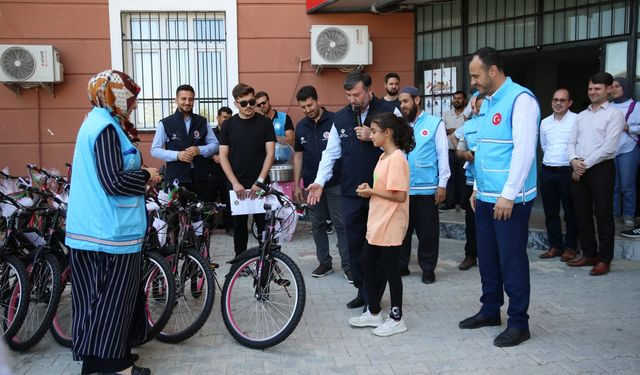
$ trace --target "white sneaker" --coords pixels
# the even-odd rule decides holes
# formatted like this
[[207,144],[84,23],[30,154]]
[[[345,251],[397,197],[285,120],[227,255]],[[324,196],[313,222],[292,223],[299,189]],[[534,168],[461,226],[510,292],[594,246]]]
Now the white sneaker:
[[383,323],[373,330],[373,334],[383,337],[390,336],[399,333],[405,332],[408,329],[403,319],[397,321],[388,317]]
[[354,317],[349,319],[349,325],[356,327],[377,327],[383,324],[383,319],[381,313],[379,313],[376,315],[372,315],[368,309],[358,317]]

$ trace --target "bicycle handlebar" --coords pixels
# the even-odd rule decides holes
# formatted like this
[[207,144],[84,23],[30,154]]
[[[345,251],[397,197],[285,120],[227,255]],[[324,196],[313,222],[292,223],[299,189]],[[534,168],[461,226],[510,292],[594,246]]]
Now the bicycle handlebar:
[[60,205],[65,204],[65,202],[60,199],[54,194],[46,190],[43,190],[32,186],[28,186],[24,184],[20,184],[19,187],[24,190],[49,198],[53,200]]

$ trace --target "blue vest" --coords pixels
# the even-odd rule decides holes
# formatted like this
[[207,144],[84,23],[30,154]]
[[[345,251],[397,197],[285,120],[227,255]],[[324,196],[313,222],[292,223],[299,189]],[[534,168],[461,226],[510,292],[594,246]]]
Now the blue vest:
[[[463,127],[464,135],[464,139],[466,143],[468,150],[475,152],[477,145],[477,135],[480,122],[483,118],[484,114],[480,113],[464,123]],[[469,162],[465,171],[466,183],[468,185],[473,185],[475,178],[475,162]]]
[[[508,177],[513,150],[512,125],[512,119],[514,103],[518,96],[523,94],[535,97],[529,90],[513,82],[508,76],[503,85],[490,100],[484,100],[480,111],[485,115],[481,117],[477,138],[477,147],[475,156],[476,170],[477,199],[494,204],[500,196]],[[536,197],[536,161],[535,156],[524,184],[515,199],[516,203],[529,201]]]
[[277,137],[284,137],[285,135],[286,117],[287,117],[286,113],[282,112],[276,111],[276,117],[272,120],[275,133]]
[[97,174],[94,146],[96,139],[107,126],[112,126],[116,129],[121,145],[124,170],[136,170],[141,168],[141,154],[130,141],[115,119],[104,108],[94,108],[88,115],[81,127],[78,134],[73,157],[73,173],[66,222],[66,245],[74,249],[100,251],[115,254],[123,254],[140,252],[146,229],[146,218],[144,196],[107,195],[99,181]]
[[408,161],[410,169],[410,195],[434,195],[438,187],[439,175],[435,136],[438,125],[443,121],[439,118],[428,114],[423,111],[414,122],[413,130],[416,146],[408,155]]
[[[355,114],[350,104],[349,104],[335,114],[334,125],[340,138],[341,146],[341,160],[342,174],[340,179],[342,196],[357,197],[355,190],[361,183],[366,182],[373,187],[373,172],[381,154],[383,152],[380,148],[374,147],[372,142],[368,141],[361,141],[356,138],[355,127],[357,126]],[[395,107],[390,103],[380,99],[373,97],[369,105],[369,109],[363,125],[369,126],[372,118],[375,114],[386,112],[394,112]]]
[[[202,116],[192,113],[189,131],[187,134],[184,118],[182,112],[176,110],[173,115],[167,117],[161,120],[166,136],[165,149],[175,151],[182,151],[191,146],[202,146],[206,145],[206,138],[209,127],[207,120]],[[164,180],[166,184],[172,184],[175,179],[182,183],[187,183],[192,182],[192,169],[193,171],[193,178],[197,181],[208,181],[213,174],[214,163],[211,158],[205,158],[201,155],[198,155],[193,158],[192,163],[188,163],[177,160],[168,162],[166,164]]]

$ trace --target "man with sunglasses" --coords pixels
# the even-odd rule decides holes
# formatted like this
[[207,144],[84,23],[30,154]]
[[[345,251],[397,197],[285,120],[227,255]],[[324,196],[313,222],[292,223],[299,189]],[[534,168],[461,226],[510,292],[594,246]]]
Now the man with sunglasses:
[[276,133],[277,141],[293,145],[294,137],[294,127],[290,116],[284,112],[277,112],[270,104],[270,96],[264,91],[260,91],[255,94],[256,106],[260,113],[272,120],[275,133]]
[[[259,182],[268,182],[269,172],[274,159],[276,137],[272,123],[268,118],[256,114],[255,108],[256,102],[254,89],[246,84],[240,83],[232,89],[235,105],[239,113],[224,121],[220,133],[220,163],[230,183],[230,189],[234,190],[239,199],[254,199],[260,188],[254,183]],[[236,256],[247,249],[248,235],[247,227],[248,215],[233,215],[234,247]],[[253,214],[259,232],[263,231],[265,220],[265,214]]]
[[208,187],[209,183],[213,178],[213,162],[211,158],[214,153],[218,151],[218,142],[205,117],[193,113],[193,108],[195,97],[195,91],[191,85],[181,85],[176,90],[176,104],[177,108],[174,114],[161,120],[157,126],[151,149],[152,156],[165,162],[166,166],[164,180],[167,186],[177,180],[180,185],[195,193],[201,201],[209,201],[213,199],[211,191]]

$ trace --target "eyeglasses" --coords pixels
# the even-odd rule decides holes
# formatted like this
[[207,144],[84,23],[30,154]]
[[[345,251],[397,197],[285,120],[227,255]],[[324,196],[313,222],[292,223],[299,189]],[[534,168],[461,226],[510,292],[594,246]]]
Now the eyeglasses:
[[261,107],[267,103],[267,101],[262,101],[264,102],[256,103],[257,108],[258,107]]
[[564,103],[569,101],[569,99],[561,98],[554,98],[553,97],[552,102]]
[[241,107],[254,106],[256,105],[256,100],[254,99],[250,99],[248,100],[236,101]]

